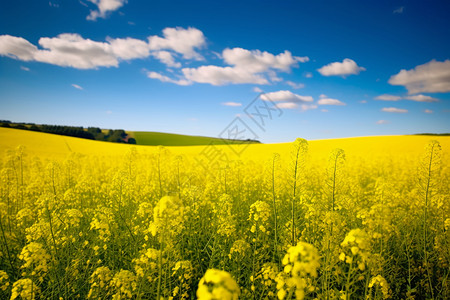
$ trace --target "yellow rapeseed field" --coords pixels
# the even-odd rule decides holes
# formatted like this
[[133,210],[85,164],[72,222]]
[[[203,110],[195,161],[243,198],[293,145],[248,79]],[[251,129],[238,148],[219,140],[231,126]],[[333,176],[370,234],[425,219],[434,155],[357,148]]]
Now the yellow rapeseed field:
[[450,245],[450,137],[412,136],[369,137],[312,141],[298,139],[293,143],[258,145],[167,147],[134,146],[92,141],[0,127],[0,299],[450,299]]

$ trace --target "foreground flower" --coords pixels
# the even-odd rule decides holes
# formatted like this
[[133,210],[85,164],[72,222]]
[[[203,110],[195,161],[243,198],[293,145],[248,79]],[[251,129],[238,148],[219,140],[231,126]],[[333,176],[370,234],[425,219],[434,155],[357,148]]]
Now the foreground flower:
[[20,297],[20,299],[35,300],[36,296],[40,291],[39,287],[38,287],[33,283],[31,279],[27,278],[23,279],[21,279],[15,282],[13,285],[11,297],[10,299],[12,300],[16,299]]
[[303,242],[299,242],[296,246],[290,247],[282,262],[284,266],[284,276],[277,276],[277,281],[278,297],[280,300],[285,298],[288,294],[290,295],[295,294],[296,299],[304,299],[306,292],[314,290],[314,286],[311,283],[311,277],[317,277],[317,270],[320,266],[319,259],[320,257],[317,249],[313,245]]
[[240,292],[239,287],[236,282],[231,276],[228,272],[215,269],[208,269],[205,274],[203,278],[200,280],[199,285],[197,292],[197,298],[200,300],[238,300]]

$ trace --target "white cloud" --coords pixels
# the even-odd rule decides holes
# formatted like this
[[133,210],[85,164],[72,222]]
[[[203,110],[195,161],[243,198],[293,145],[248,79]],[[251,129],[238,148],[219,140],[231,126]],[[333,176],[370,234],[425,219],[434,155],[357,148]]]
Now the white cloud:
[[329,112],[329,110],[325,109],[321,109],[321,112]]
[[259,50],[248,50],[241,48],[236,48],[230,49],[228,48],[223,51],[222,55],[224,60],[227,64],[235,66],[238,68],[244,68],[253,73],[259,73],[264,72],[270,69],[274,69],[289,72],[293,66],[297,66],[299,62],[303,62],[308,60],[308,58],[293,57],[290,51],[286,51],[277,55],[274,55],[266,51],[262,52]]
[[29,71],[31,70],[29,68],[24,66],[20,66],[20,69],[28,72]]
[[195,50],[202,48],[206,45],[206,41],[202,31],[195,28],[190,27],[186,29],[178,27],[176,28],[165,28],[163,31],[163,37],[155,36],[148,37],[150,50],[171,50],[183,55],[184,59],[192,59],[201,60],[204,58]]
[[433,112],[433,111],[429,109],[425,109],[424,112],[428,114],[434,113]]
[[420,94],[416,95],[414,95],[405,97],[405,99],[414,101],[419,102],[438,102],[439,100],[439,99],[424,95]]
[[77,89],[82,90],[83,90],[83,87],[80,86],[76,84],[72,84],[71,86]]
[[203,83],[207,83],[218,86],[232,83],[233,84],[242,84],[246,83],[261,84],[269,84],[268,80],[261,75],[252,73],[247,70],[233,67],[222,67],[211,65],[206,65],[195,68],[183,68],[182,72],[186,79],[193,82]]
[[324,98],[322,97],[318,102],[319,105],[333,105],[340,106],[344,106],[347,105],[339,100],[331,98]]
[[154,51],[150,54],[153,56],[169,67],[180,68],[182,63],[176,62],[171,52],[165,51]]
[[309,96],[304,96],[292,93],[291,91],[285,90],[279,90],[281,91],[272,92],[261,95],[262,100],[278,102],[313,102],[313,97]]
[[359,103],[364,104],[368,103],[367,102],[367,100],[362,100],[360,101],[359,102]]
[[402,97],[393,95],[385,94],[375,97],[375,100],[390,101],[398,101],[402,99]]
[[293,102],[281,102],[283,103],[278,103],[275,105],[277,108],[284,109],[294,109],[298,107],[298,104]]
[[402,6],[400,7],[399,7],[392,12],[395,14],[402,14],[404,12],[404,8],[406,7]]
[[137,39],[129,38],[122,39],[118,38],[119,39],[113,39],[109,38],[106,40],[110,43],[111,50],[115,57],[125,60],[128,60],[148,57],[150,55],[149,46],[145,41]]
[[184,79],[175,80],[163,75],[156,72],[150,71],[147,72],[147,77],[151,78],[152,79],[157,79],[163,82],[167,82],[185,86],[190,84],[192,83]]
[[316,109],[318,108],[318,106],[314,104],[303,104],[300,106],[302,111],[304,111]]
[[98,9],[99,10],[91,10],[89,15],[87,16],[87,20],[91,20],[95,21],[98,18],[105,18],[107,14],[118,9],[124,5],[128,1],[126,0],[87,0],[90,2],[96,5]]
[[264,91],[258,87],[254,87],[253,90],[253,91],[257,93],[261,93]]
[[153,36],[149,37],[149,42],[142,40],[131,38],[115,39],[111,38],[107,38],[105,42],[99,42],[84,38],[78,34],[64,33],[52,38],[46,37],[40,38],[38,42],[43,49],[40,49],[23,38],[6,35],[0,35],[0,56],[5,56],[24,61],[35,61],[47,63],[64,67],[71,67],[79,69],[95,69],[99,67],[117,67],[122,60],[127,60],[147,58],[151,55],[170,67],[181,67],[180,63],[175,62],[174,53],[167,51],[170,50],[182,54],[184,58],[199,58],[200,56],[195,52],[194,48],[202,46],[204,42],[203,33],[195,28],[184,29],[180,28],[167,28],[163,30],[164,38]]
[[319,73],[324,76],[335,76],[335,75],[339,76],[352,75],[356,75],[360,73],[361,71],[365,71],[366,69],[357,65],[356,62],[351,59],[345,58],[342,63],[340,62],[334,62],[324,66],[322,68],[318,69]]
[[24,61],[30,61],[34,60],[34,54],[38,51],[37,47],[32,44],[26,40],[20,37],[16,37],[8,35],[0,35],[0,55],[6,56]]
[[313,76],[313,74],[311,72],[307,72],[303,75],[307,78],[312,78]]
[[90,69],[100,67],[105,67],[118,66],[118,57],[114,55],[113,50],[110,44],[102,42],[98,42],[83,38],[77,34],[61,34],[54,38],[41,38],[38,43],[44,48],[49,50],[37,50],[34,54],[34,60],[65,67],[72,67],[80,69]]
[[286,84],[290,86],[295,89],[300,89],[305,87],[305,84],[301,83],[297,83],[290,81],[286,81]]
[[383,94],[374,98],[375,100],[392,101],[398,101],[403,99],[408,100],[410,100],[418,102],[437,102],[440,100],[439,99],[424,95],[420,94],[403,97],[392,95],[387,94]]
[[428,93],[450,92],[450,60],[446,60],[443,62],[439,62],[435,60],[430,61],[430,62],[417,66],[413,69],[409,70],[401,70],[398,74],[391,76],[388,82],[392,85],[398,85],[405,86],[409,94],[414,94],[423,92]]
[[392,107],[389,107],[387,108],[383,108],[380,110],[384,112],[395,113],[407,113],[408,111],[409,110]]
[[384,120],[378,120],[376,123],[376,124],[381,125],[390,123],[390,121]]
[[242,106],[242,103],[232,102],[223,102],[225,103],[220,103],[225,106],[238,107]]
[[289,72],[293,67],[297,67],[299,62],[308,60],[304,58],[295,57],[288,51],[276,55],[258,50],[248,50],[240,48],[236,48],[230,49],[228,48],[223,51],[221,56],[226,64],[231,65],[224,67],[212,65],[204,65],[197,68],[183,68],[182,72],[186,79],[193,82],[204,83],[208,83],[214,85],[239,84],[253,83],[254,84],[268,84],[271,82],[277,82],[283,80],[277,76],[276,71]]

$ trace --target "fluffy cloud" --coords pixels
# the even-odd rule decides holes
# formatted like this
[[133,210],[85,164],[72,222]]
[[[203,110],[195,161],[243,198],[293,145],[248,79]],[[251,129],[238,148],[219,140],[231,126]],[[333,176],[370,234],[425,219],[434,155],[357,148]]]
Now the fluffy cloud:
[[407,113],[408,111],[409,110],[392,107],[389,107],[387,108],[383,108],[380,110],[384,112],[395,113]]
[[402,99],[402,97],[393,95],[385,94],[375,97],[376,100],[389,101],[398,101]]
[[378,120],[376,123],[376,124],[381,125],[391,123],[389,121],[385,120]]
[[242,103],[232,102],[223,102],[225,103],[220,103],[225,106],[238,107],[242,106]]
[[304,96],[292,93],[291,91],[285,90],[280,90],[280,91],[268,93],[261,95],[262,100],[278,102],[313,102],[313,97],[309,96]]
[[445,92],[450,92],[450,60],[446,60],[443,62],[439,62],[435,60],[430,61],[430,62],[417,66],[413,69],[409,70],[401,70],[398,74],[391,76],[388,82],[392,85],[398,85],[403,86],[407,89],[409,94],[414,94],[424,92],[432,93]]
[[318,102],[319,105],[332,105],[341,106],[345,106],[346,104],[342,102],[341,101],[336,99],[330,98],[321,97],[321,98]]
[[8,35],[0,35],[0,55],[6,56],[24,61],[30,61],[34,59],[34,54],[38,51],[37,47],[32,44],[26,40],[20,37],[16,37]]
[[148,57],[150,54],[148,44],[144,41],[137,39],[130,38],[120,39],[114,39],[108,38],[107,40],[110,45],[112,53],[118,58],[125,60],[128,60]]
[[392,101],[398,101],[403,99],[408,100],[419,102],[437,102],[440,100],[439,99],[424,95],[420,94],[403,97],[392,95],[387,94],[383,94],[374,98],[375,100]]
[[314,104],[302,104],[300,107],[302,111],[304,111],[316,109],[318,108],[318,106]]
[[171,52],[165,51],[161,50],[163,51],[155,51],[151,53],[151,55],[169,67],[181,68],[181,63],[175,61],[174,57]]
[[257,93],[261,93],[264,91],[262,89],[258,87],[254,87],[253,90],[253,91]]
[[428,114],[434,113],[433,112],[433,111],[429,109],[425,109],[424,112]]
[[277,108],[284,109],[294,109],[298,107],[298,104],[293,102],[281,102],[283,103],[278,103],[275,105]]
[[39,43],[45,50],[37,50],[34,54],[34,60],[65,67],[72,67],[80,69],[90,69],[100,67],[118,67],[118,57],[116,56],[110,44],[102,42],[98,42],[83,38],[77,34],[61,34],[54,38],[40,38]]
[[360,73],[361,71],[365,71],[366,69],[357,65],[356,62],[351,59],[346,58],[341,62],[334,62],[324,66],[318,70],[319,73],[324,76],[331,76],[336,75],[334,76],[356,75]]
[[405,97],[405,99],[414,101],[419,102],[437,102],[440,100],[429,96],[428,96],[420,94],[416,95],[414,95]]
[[305,84],[301,83],[297,83],[290,81],[286,81],[286,84],[290,86],[295,89],[297,89],[304,88],[305,86]]
[[290,51],[286,51],[277,55],[274,55],[265,51],[263,53],[259,50],[252,50],[252,51],[240,48],[236,48],[230,49],[228,48],[223,51],[222,56],[225,62],[238,68],[246,69],[253,73],[259,73],[264,72],[270,69],[274,69],[289,72],[292,66],[296,66],[298,62],[305,62],[310,59],[306,57],[293,57]]
[[128,1],[126,0],[87,0],[90,2],[96,5],[98,9],[99,10],[91,10],[89,15],[87,16],[87,20],[91,20],[95,21],[98,18],[105,18],[108,13],[116,10],[123,6]]
[[195,52],[195,49],[203,46],[205,42],[202,32],[194,28],[182,29],[184,28],[167,28],[163,30],[164,39],[158,36],[150,36],[148,41],[130,38],[119,39],[107,38],[106,42],[99,42],[84,38],[78,34],[73,34],[65,33],[52,38],[46,37],[40,38],[38,42],[43,49],[40,49],[23,38],[6,35],[0,36],[0,55],[6,56],[25,61],[35,61],[47,63],[64,67],[71,67],[79,69],[94,69],[100,67],[117,67],[122,60],[127,60],[147,58],[151,55],[165,64],[170,67],[181,67],[180,63],[175,62],[173,51],[180,54],[186,59],[193,58],[200,58],[201,56]]
[[28,71],[27,72],[31,70],[29,68],[24,66],[20,66],[20,69],[24,71]]
[[157,79],[163,82],[167,82],[185,86],[190,84],[192,83],[184,79],[175,80],[163,75],[156,72],[150,71],[148,72],[147,73],[147,77],[151,78],[152,79]]
[[198,30],[199,29],[189,27],[188,29],[178,27],[176,28],[165,28],[163,31],[163,37],[155,36],[149,37],[149,46],[150,50],[171,50],[180,54],[186,59],[193,59],[202,60],[203,58],[200,54],[196,52],[196,49],[200,49],[206,45],[206,41],[202,31]]
[[251,83],[256,84],[268,84],[268,80],[260,75],[249,72],[249,71],[232,67],[222,67],[211,65],[207,65],[205,66],[201,66],[197,68],[183,68],[182,72],[186,79],[193,82],[203,83],[207,83],[218,86],[232,83],[235,84]]
[[133,58],[144,57],[148,54],[141,54],[138,50],[127,53],[123,48],[132,49],[132,46],[127,43],[135,45],[137,40],[131,39],[117,41],[111,39],[109,43],[102,42],[98,42],[83,38],[77,34],[61,34],[54,38],[41,38],[38,43],[43,49],[39,49],[24,39],[7,35],[0,36],[0,55],[8,56],[25,61],[35,61],[47,63],[65,67],[71,67],[81,69],[90,69],[100,67],[117,67],[119,63],[119,59],[125,59]]
[[208,83],[212,85],[241,84],[246,84],[250,83],[257,84],[268,84],[271,82],[277,82],[282,79],[276,76],[276,71],[289,72],[292,67],[297,67],[299,62],[309,61],[307,57],[295,57],[288,51],[276,55],[258,50],[248,50],[240,48],[235,48],[231,49],[227,48],[222,53],[221,57],[228,66],[203,65],[197,68],[183,68],[182,72],[186,79],[193,82],[204,83]]

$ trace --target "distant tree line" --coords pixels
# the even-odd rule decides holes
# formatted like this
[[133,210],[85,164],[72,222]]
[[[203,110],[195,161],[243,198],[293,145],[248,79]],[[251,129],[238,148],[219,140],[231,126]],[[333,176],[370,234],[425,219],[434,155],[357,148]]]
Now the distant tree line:
[[0,120],[0,127],[19,129],[26,130],[42,132],[60,135],[75,137],[94,140],[105,141],[117,143],[123,143],[136,144],[136,140],[134,138],[128,137],[128,134],[122,129],[118,129],[114,130],[110,129],[105,133],[99,128],[95,127],[89,127],[85,129],[84,127],[55,125],[39,125],[32,123],[16,123],[6,120]]

